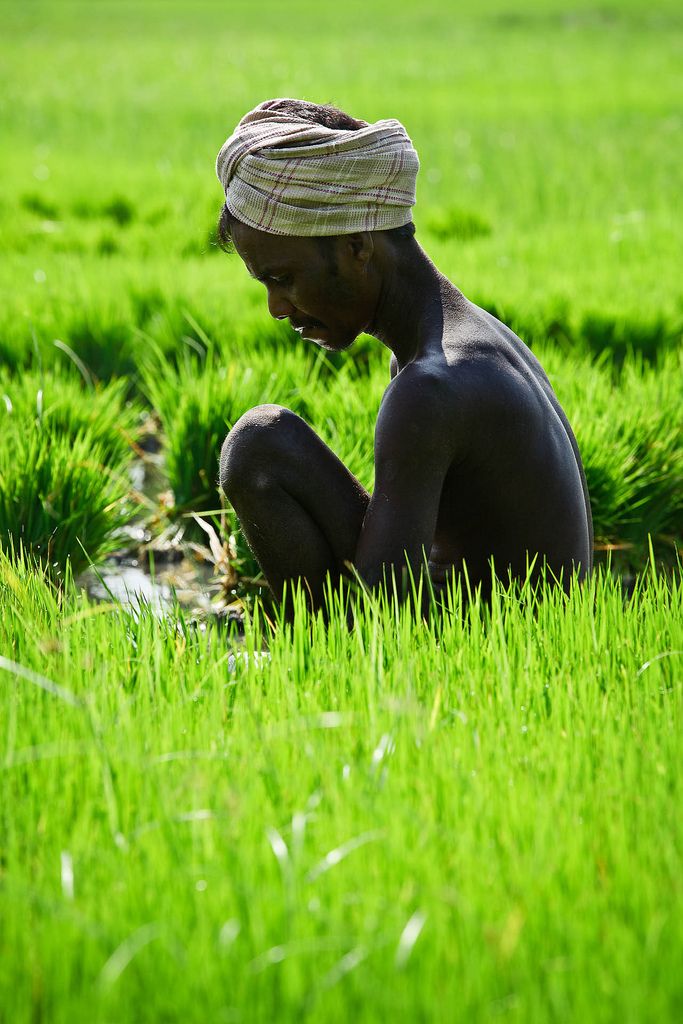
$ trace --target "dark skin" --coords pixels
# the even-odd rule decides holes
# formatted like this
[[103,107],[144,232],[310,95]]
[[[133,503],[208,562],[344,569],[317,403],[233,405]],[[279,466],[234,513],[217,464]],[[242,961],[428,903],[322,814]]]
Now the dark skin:
[[471,302],[441,274],[414,239],[393,240],[384,232],[358,233],[323,240],[272,235],[234,223],[233,244],[251,274],[266,286],[271,316],[288,320],[303,336],[332,351],[346,350],[361,332],[373,335],[392,351],[390,381],[381,403],[375,431],[375,487],[370,495],[301,417],[278,406],[260,406],[243,415],[230,432],[221,453],[221,486],[238,513],[243,530],[276,597],[293,581],[304,581],[313,608],[323,607],[326,575],[335,582],[348,573],[348,563],[371,588],[390,578],[404,579],[407,565],[416,579],[428,559],[430,576],[437,587],[465,564],[470,586],[490,592],[492,557],[498,576],[525,579],[529,562],[535,558],[534,577],[545,567],[567,588],[574,569],[582,579],[592,565],[592,521],[585,478],[575,438],[539,361],[511,330]]

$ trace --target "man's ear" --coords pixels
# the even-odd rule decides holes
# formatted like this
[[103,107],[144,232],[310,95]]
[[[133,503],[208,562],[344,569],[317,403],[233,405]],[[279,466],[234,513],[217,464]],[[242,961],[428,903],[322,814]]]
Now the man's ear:
[[354,260],[362,265],[364,270],[367,267],[374,253],[374,243],[372,233],[365,231],[346,236],[346,240],[352,256]]

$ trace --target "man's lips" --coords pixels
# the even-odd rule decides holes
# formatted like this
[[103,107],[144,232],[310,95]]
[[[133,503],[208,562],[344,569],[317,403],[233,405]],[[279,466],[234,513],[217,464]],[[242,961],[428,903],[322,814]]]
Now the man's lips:
[[324,326],[318,321],[313,321],[302,323],[298,323],[290,320],[290,326],[296,331],[300,333],[307,330],[315,329],[319,329]]

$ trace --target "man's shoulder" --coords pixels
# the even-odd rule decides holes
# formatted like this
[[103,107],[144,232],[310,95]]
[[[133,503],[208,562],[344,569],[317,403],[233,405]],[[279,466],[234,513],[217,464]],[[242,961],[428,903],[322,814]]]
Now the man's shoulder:
[[529,378],[529,382],[548,386],[548,379],[539,361],[530,349],[512,329],[486,310],[466,299],[466,308],[458,317],[444,318],[443,347],[446,360],[472,388],[481,383],[491,386],[496,384],[503,385],[521,376]]
[[425,453],[442,447],[446,437],[456,442],[460,435],[466,436],[466,428],[471,419],[466,391],[448,366],[438,364],[435,360],[417,359],[404,367],[391,381],[384,394],[377,422],[377,439],[386,442],[390,440],[400,446],[415,442]]
[[383,403],[399,403],[404,406],[439,405],[441,401],[452,396],[453,375],[449,367],[440,364],[434,359],[418,358],[407,364],[392,378],[385,392]]
[[445,337],[442,351],[438,354],[415,359],[401,370],[391,381],[385,393],[385,401],[400,402],[403,406],[416,404],[432,411],[476,408],[493,391],[507,371],[508,361],[495,338],[473,335],[467,338],[460,337],[455,342]]
[[512,418],[536,423],[550,412],[547,378],[504,338],[485,332],[473,332],[450,343],[445,338],[442,357],[417,359],[405,366],[390,383],[383,400],[380,417],[391,426],[400,420],[408,422],[425,437],[437,436],[445,431],[463,441],[474,436],[482,425],[507,422]]

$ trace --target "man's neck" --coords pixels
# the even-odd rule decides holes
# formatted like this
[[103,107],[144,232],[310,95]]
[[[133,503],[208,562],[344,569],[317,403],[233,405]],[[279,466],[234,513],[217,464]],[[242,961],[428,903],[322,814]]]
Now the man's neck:
[[433,345],[439,346],[443,335],[444,311],[444,291],[459,292],[447,281],[417,243],[406,246],[406,253],[385,240],[380,251],[377,270],[380,275],[378,299],[373,320],[366,330],[393,352],[397,360],[399,370]]

